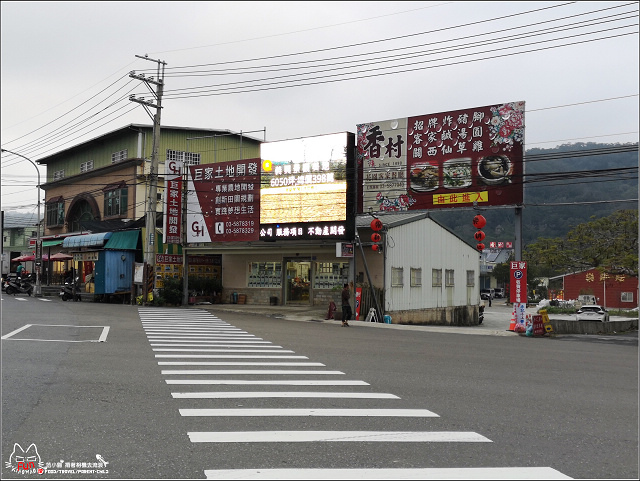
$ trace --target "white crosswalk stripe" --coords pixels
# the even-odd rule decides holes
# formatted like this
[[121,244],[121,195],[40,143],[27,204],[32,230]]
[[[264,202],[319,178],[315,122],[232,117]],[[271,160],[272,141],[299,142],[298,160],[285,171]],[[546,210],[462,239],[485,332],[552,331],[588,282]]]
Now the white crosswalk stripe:
[[[395,394],[358,391],[359,387],[370,386],[365,380],[344,380],[345,372],[308,368],[325,367],[324,363],[290,361],[308,358],[239,329],[204,311],[140,307],[139,314],[158,366],[191,366],[195,369],[160,369],[166,383],[172,386],[210,386],[207,392],[171,392],[173,399],[185,401],[239,399],[369,399],[400,400]],[[211,479],[571,479],[549,467],[445,468],[398,469],[372,468],[342,469],[204,469],[204,475]],[[253,431],[191,431],[187,433],[192,443],[371,443],[493,443],[489,439],[475,432],[455,431],[373,431],[309,430],[302,423],[299,430]],[[439,418],[438,414],[425,409],[371,408],[340,406],[333,408],[285,408],[219,407],[194,408],[192,404],[177,410],[185,418],[199,418],[198,426],[206,426],[207,419],[241,417],[286,418]],[[256,386],[295,386],[301,389],[294,391],[255,391]],[[240,391],[215,390],[215,386],[240,386]],[[271,377],[271,379],[243,379],[244,375]],[[356,390],[349,392],[336,390],[344,386],[354,386]],[[322,386],[329,390],[313,391],[304,388]],[[197,376],[193,378],[178,379],[174,376]],[[301,379],[290,379],[290,375],[306,377]]]

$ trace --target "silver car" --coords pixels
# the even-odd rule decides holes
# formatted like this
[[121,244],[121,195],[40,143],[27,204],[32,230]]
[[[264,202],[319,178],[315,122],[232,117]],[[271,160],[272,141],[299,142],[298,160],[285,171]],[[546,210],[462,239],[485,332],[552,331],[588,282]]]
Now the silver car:
[[576,321],[592,321],[607,322],[610,320],[608,311],[604,307],[597,305],[584,305],[576,311]]

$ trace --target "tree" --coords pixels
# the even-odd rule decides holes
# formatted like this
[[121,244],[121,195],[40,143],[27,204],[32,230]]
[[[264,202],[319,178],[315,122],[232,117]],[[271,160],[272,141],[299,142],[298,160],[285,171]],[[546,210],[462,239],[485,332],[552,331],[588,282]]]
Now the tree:
[[573,272],[596,268],[611,274],[621,274],[638,277],[638,210],[620,210],[608,216],[578,225],[569,231],[565,237],[552,239],[542,238],[526,247],[523,256],[530,264],[537,266],[545,266],[555,271],[566,272]]

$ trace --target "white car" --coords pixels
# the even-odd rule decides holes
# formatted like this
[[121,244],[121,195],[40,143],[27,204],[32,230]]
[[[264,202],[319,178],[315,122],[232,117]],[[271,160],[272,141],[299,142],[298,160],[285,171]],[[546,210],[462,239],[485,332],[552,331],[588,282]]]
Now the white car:
[[576,321],[592,321],[607,322],[610,320],[608,311],[604,307],[597,305],[584,305],[576,311]]

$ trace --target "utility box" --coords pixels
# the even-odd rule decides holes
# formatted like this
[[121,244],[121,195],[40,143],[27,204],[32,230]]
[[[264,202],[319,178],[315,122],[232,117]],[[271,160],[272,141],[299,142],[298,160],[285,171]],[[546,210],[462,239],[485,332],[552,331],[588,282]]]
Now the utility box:
[[95,263],[95,289],[94,294],[113,294],[119,292],[127,292],[131,290],[133,271],[133,267],[135,259],[135,252],[122,250],[104,250],[99,252],[98,260]]

